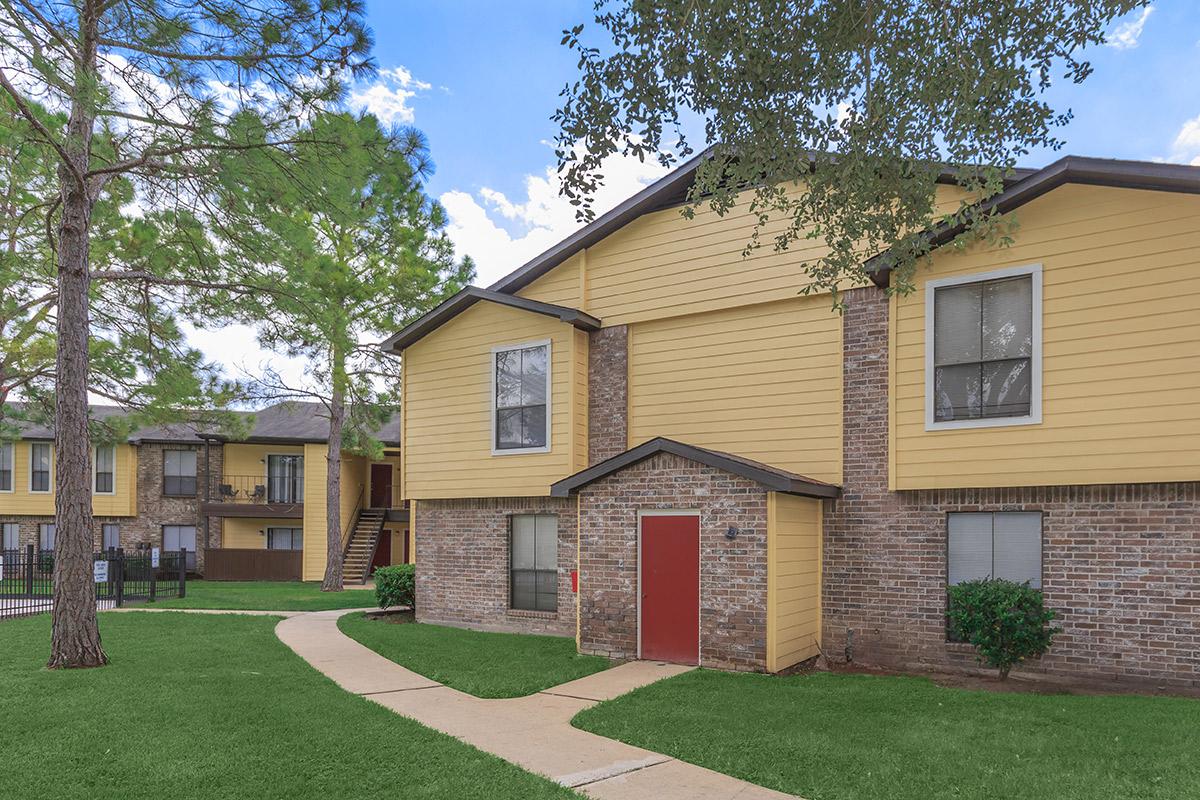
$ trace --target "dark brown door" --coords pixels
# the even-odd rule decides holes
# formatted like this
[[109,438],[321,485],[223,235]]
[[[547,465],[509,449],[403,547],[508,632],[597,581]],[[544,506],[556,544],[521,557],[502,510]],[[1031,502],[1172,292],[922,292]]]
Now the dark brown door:
[[371,473],[370,508],[391,508],[392,484],[392,464],[372,464]]

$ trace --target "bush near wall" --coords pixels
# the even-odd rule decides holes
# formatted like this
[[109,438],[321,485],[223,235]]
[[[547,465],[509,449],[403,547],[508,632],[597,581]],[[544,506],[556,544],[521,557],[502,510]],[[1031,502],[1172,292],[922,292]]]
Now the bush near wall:
[[415,564],[402,564],[377,568],[374,573],[376,601],[381,609],[402,606],[415,607]]
[[1057,630],[1048,625],[1056,616],[1053,610],[1045,608],[1042,592],[1026,584],[998,579],[980,579],[949,586],[948,616],[952,637],[975,646],[980,661],[998,669],[1000,679],[1006,679],[1011,668],[1029,658],[1039,656],[1048,649]]

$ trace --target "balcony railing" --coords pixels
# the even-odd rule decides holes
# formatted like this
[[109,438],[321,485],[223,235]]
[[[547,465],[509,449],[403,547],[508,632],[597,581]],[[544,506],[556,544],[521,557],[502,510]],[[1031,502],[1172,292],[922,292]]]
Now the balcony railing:
[[211,502],[222,503],[273,505],[303,503],[303,478],[299,476],[249,476],[225,475],[217,483],[216,491],[211,498]]

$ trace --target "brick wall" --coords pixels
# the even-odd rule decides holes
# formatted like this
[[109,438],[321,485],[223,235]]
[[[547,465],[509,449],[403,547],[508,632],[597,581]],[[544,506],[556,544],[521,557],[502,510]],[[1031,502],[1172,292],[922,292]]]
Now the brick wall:
[[589,466],[623,452],[627,449],[628,419],[628,326],[621,325],[603,328],[589,335],[589,386],[588,409],[589,443]]
[[[162,546],[162,525],[194,525],[197,530],[197,570],[203,572],[204,544],[204,519],[200,512],[200,503],[204,494],[204,454],[203,445],[144,443],[137,447],[137,515],[133,517],[95,516],[93,527],[94,549],[99,550],[103,545],[102,526],[107,523],[118,524],[120,531],[120,547],[133,550],[139,546]],[[163,451],[170,449],[197,449],[198,488],[196,497],[168,497],[163,495]],[[53,515],[35,516],[0,515],[0,522],[16,521],[20,526],[21,547],[39,544],[39,524],[55,522]],[[221,474],[222,448],[218,446],[210,449],[211,472],[215,477]],[[220,520],[214,519],[211,526],[209,547],[220,547]]]
[[[417,573],[417,617],[422,622],[460,624],[480,628],[574,636],[576,625],[576,606],[569,573],[575,568],[577,507],[574,499],[531,497],[417,501],[413,524],[415,532]],[[508,516],[521,513],[557,514],[558,521],[558,607],[555,613],[520,611],[509,608],[509,551]]]
[[[766,493],[758,483],[670,454],[659,454],[585,487],[580,492],[580,554],[581,651],[621,658],[636,658],[637,638],[637,513],[639,509],[698,509],[701,513],[701,663],[707,667],[760,670],[765,667],[766,603]],[[724,535],[731,524],[740,530],[735,540],[728,540]]]
[[859,289],[848,293],[844,330],[844,495],[827,506],[824,529],[824,649],[830,659],[921,669],[975,666],[972,649],[945,642],[946,513],[956,511],[1043,511],[1043,584],[1047,604],[1060,614],[1062,631],[1046,656],[1026,669],[1042,673],[1188,686],[1200,685],[1200,487],[1194,483],[887,492],[887,300],[878,289]]

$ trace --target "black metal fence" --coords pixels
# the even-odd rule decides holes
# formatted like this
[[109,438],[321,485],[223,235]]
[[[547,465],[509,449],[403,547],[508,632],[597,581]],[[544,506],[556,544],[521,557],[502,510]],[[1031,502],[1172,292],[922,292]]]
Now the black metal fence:
[[[187,567],[190,554],[186,550],[168,551],[147,548],[128,551],[117,549],[93,554],[93,578],[97,607],[101,609],[119,608],[132,603],[186,596]],[[23,550],[0,551],[0,620],[23,617],[50,612],[53,608],[53,576],[55,555],[53,551],[39,550],[30,545]]]

